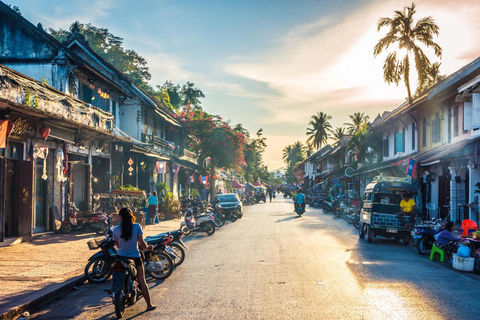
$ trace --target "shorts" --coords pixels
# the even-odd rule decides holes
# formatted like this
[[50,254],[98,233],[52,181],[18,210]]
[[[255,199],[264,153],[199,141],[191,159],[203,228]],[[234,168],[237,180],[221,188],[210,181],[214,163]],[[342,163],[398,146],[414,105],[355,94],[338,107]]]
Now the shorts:
[[140,252],[140,257],[128,257],[118,256],[121,257],[126,258],[134,261],[135,267],[139,267],[139,266],[143,265],[144,259],[144,254],[141,250]]

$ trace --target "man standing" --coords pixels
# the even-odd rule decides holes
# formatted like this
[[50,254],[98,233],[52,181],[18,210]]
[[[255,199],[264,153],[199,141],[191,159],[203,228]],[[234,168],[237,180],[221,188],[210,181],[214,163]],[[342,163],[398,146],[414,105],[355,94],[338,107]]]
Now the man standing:
[[207,201],[208,201],[209,193],[207,189],[205,188],[207,187],[203,187],[203,189],[201,191],[201,199]]
[[[410,197],[410,194],[404,192],[402,201],[400,203],[400,211],[397,215],[397,217],[401,222],[404,226],[406,228],[412,228],[412,227],[414,223],[416,207],[415,201]],[[410,220],[408,224],[407,224],[402,216],[406,215],[410,217]]]

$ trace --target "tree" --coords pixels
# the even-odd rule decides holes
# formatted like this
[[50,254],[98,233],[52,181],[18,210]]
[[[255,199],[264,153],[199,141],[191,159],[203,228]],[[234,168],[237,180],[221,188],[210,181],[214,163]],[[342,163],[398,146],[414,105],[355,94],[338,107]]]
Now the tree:
[[350,120],[351,118],[351,123],[345,123],[343,124],[347,126],[346,131],[347,134],[352,135],[358,131],[363,125],[368,123],[369,117],[370,116],[363,114],[365,113],[357,112],[352,115],[349,115]]
[[[182,124],[189,134],[187,141],[189,148],[196,153],[200,164],[205,166],[205,169],[210,171],[210,182],[212,195],[215,191],[215,168],[239,168],[245,164],[243,151],[245,138],[242,133],[232,129],[227,122],[223,121],[220,117],[211,115],[200,109],[194,110],[187,105],[183,111],[177,114],[177,118]],[[205,159],[210,158],[210,162],[207,166]]]
[[[385,37],[381,38],[374,48],[374,55],[375,57],[383,51],[388,49],[390,45],[398,44],[398,50],[388,54],[383,66],[384,74],[384,79],[388,84],[393,83],[398,84],[402,78],[406,86],[409,100],[411,103],[412,99],[410,84],[410,55],[413,55],[419,81],[422,85],[426,80],[426,75],[431,65],[431,63],[418,44],[422,44],[427,47],[433,49],[436,56],[441,57],[442,53],[442,49],[438,44],[433,41],[433,35],[439,36],[439,27],[430,16],[420,19],[414,24],[415,5],[413,2],[411,7],[405,7],[403,11],[395,11],[394,18],[380,18],[377,24],[377,31],[384,27],[390,28]],[[403,48],[406,52],[405,57],[397,57],[397,55]]]
[[295,177],[295,170],[298,164],[299,164],[305,160],[305,147],[299,140],[293,144],[285,147],[283,150],[283,159],[287,165],[286,178],[287,182],[296,182],[297,180]]
[[430,88],[435,84],[440,81],[446,78],[446,75],[444,75],[440,74],[440,69],[441,63],[437,62],[434,62],[430,67],[426,75],[426,79],[425,79],[424,83],[419,84],[417,88],[414,96],[417,97]]
[[305,152],[307,157],[309,157],[316,152],[315,151],[315,150],[312,144],[311,143],[307,143],[305,147]]
[[201,90],[197,88],[194,87],[195,84],[191,82],[187,81],[187,83],[183,86],[181,91],[184,105],[189,106],[189,105],[193,107],[194,109],[200,107],[201,103],[199,98],[205,98],[205,96]]
[[344,127],[338,127],[331,131],[331,138],[334,139],[335,143],[335,144],[339,144],[344,136],[346,135],[346,131]]
[[267,145],[266,143],[266,139],[263,135],[263,129],[259,129],[256,134],[255,138],[251,139],[248,132],[241,124],[237,124],[234,128],[234,130],[240,132],[244,135],[245,139],[244,154],[245,163],[244,170],[244,177],[246,181],[260,181],[264,182],[269,179],[268,168],[264,165],[263,160],[263,154]]
[[312,120],[308,123],[311,127],[307,128],[307,136],[309,136],[306,142],[312,142],[313,146],[318,149],[324,144],[326,144],[328,137],[328,133],[331,129],[331,126],[329,122],[332,118],[332,117],[328,115],[323,112],[317,112],[317,114],[312,116]]
[[178,111],[177,110],[171,103],[169,94],[167,89],[161,86],[157,86],[157,90],[154,95],[159,101],[163,103],[163,105],[164,105],[172,110]]
[[163,86],[157,86],[157,90],[161,90],[161,88],[165,88],[167,90],[169,97],[173,110],[178,110],[182,106],[181,89],[180,85],[175,85],[170,81],[167,80]]
[[77,26],[80,32],[88,43],[91,49],[95,51],[98,55],[117,68],[134,83],[148,92],[153,93],[153,89],[148,83],[151,79],[151,75],[147,66],[147,61],[135,51],[123,48],[123,38],[114,35],[106,28],[98,28],[89,23],[83,24],[77,21],[70,26],[70,30],[48,28],[47,31],[60,42],[64,42],[73,29]]
[[353,150],[358,160],[366,164],[370,164],[375,163],[381,158],[382,146],[382,137],[381,133],[377,132],[372,132],[365,123],[352,137],[349,141],[347,147],[349,150]]

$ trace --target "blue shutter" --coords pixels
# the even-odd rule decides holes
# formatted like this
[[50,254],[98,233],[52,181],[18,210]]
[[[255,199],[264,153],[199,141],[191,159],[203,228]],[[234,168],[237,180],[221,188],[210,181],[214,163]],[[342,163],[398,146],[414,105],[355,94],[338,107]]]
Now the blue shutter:
[[401,133],[395,133],[396,137],[396,143],[395,148],[397,153],[402,152],[404,152],[404,143],[403,134]]

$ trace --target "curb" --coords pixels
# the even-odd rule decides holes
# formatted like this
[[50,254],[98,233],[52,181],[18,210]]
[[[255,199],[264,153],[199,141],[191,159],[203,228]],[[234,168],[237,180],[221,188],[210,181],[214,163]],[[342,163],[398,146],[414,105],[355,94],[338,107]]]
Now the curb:
[[85,276],[81,275],[67,280],[62,283],[58,283],[53,285],[50,289],[42,289],[36,292],[29,296],[19,300],[17,306],[11,308],[2,314],[0,314],[0,320],[9,320],[14,319],[21,314],[34,308],[53,299],[62,293],[71,290],[75,287],[85,282]]

